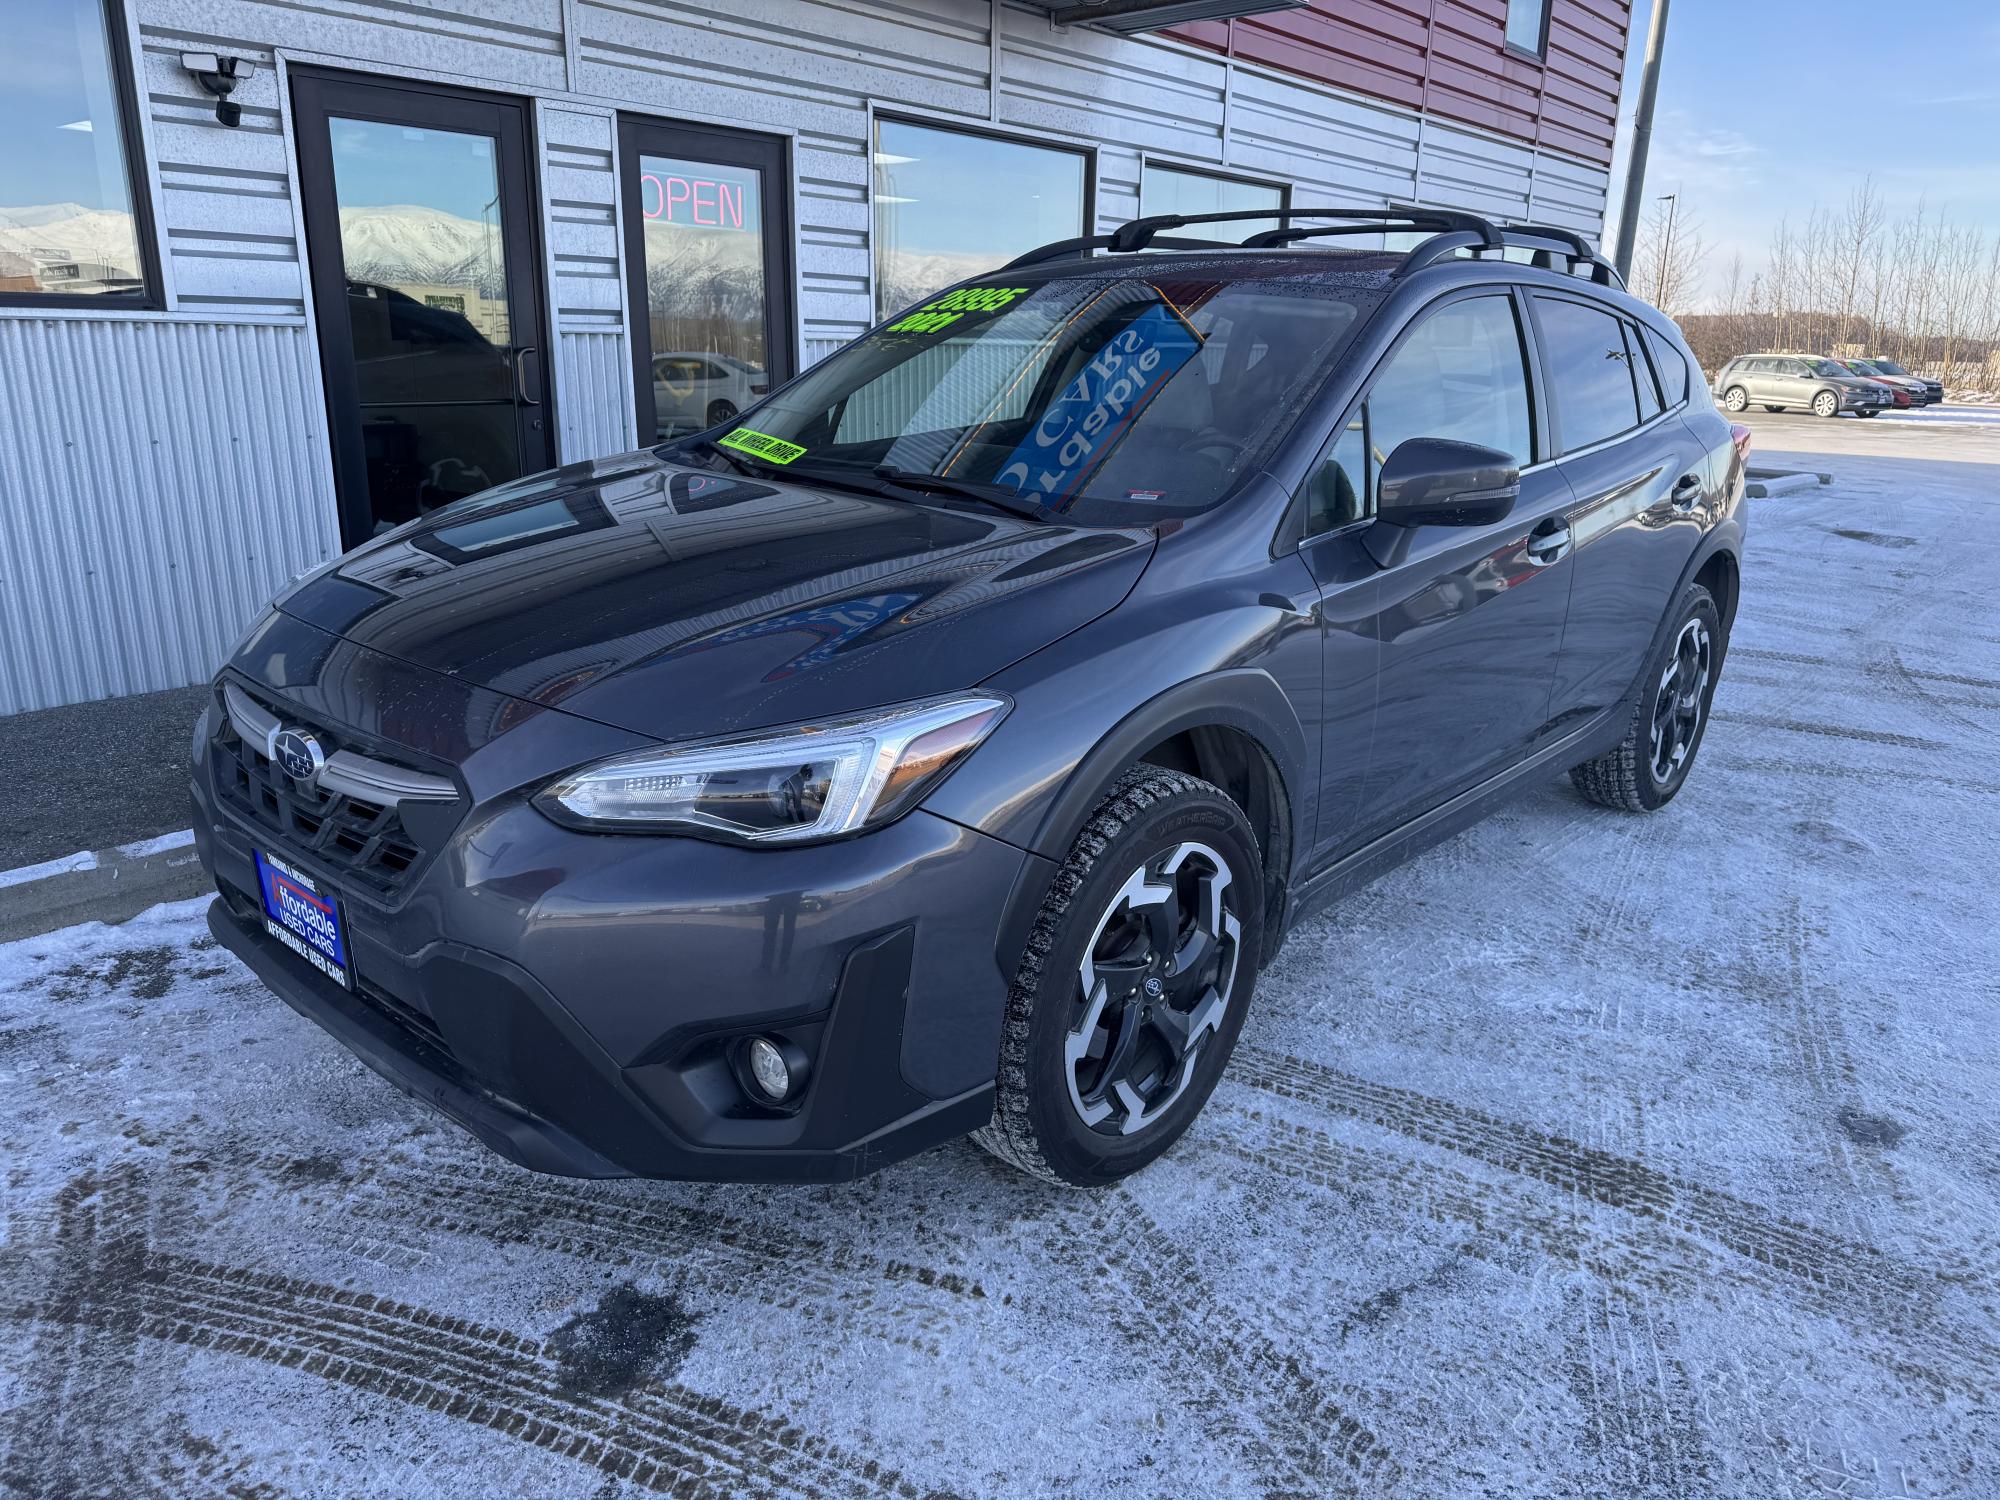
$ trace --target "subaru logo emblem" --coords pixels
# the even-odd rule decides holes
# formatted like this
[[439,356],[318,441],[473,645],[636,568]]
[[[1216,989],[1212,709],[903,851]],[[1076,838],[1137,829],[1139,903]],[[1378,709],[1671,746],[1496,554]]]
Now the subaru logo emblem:
[[322,746],[310,732],[285,727],[275,735],[272,745],[272,759],[294,780],[304,783],[312,783],[326,762]]

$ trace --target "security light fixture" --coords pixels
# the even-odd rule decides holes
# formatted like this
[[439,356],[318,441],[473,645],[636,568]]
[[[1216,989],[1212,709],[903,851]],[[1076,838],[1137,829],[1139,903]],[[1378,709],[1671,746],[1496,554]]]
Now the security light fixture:
[[203,89],[216,98],[216,118],[223,126],[234,127],[240,124],[242,107],[229,98],[239,82],[251,76],[255,65],[239,57],[209,53],[182,53],[182,67],[194,76]]

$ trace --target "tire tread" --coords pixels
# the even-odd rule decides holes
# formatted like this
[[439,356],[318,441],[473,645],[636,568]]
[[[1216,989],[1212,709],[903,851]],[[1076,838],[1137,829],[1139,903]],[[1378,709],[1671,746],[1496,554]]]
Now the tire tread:
[[1160,802],[1185,794],[1206,794],[1227,800],[1227,794],[1213,784],[1186,773],[1142,763],[1125,770],[1087,820],[1058,871],[1038,913],[1008,995],[998,1067],[995,1110],[991,1123],[974,1131],[971,1138],[992,1155],[1023,1172],[1061,1187],[1075,1187],[1049,1163],[1032,1120],[1030,1042],[1044,970],[1077,894],[1102,855],[1131,823]]

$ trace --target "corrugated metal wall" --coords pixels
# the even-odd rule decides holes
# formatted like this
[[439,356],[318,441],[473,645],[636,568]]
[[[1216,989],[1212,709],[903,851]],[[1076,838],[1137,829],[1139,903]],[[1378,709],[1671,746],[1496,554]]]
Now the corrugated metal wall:
[[[1182,42],[1052,27],[1043,10],[969,0],[492,0],[130,0],[170,313],[51,319],[0,310],[0,377],[8,451],[0,454],[0,614],[9,648],[0,655],[0,713],[201,679],[273,588],[337,546],[282,69],[298,63],[428,79],[535,97],[560,449],[565,461],[619,451],[634,441],[614,139],[617,109],[789,134],[795,167],[800,357],[808,365],[872,324],[870,119],[875,110],[1094,147],[1100,227],[1135,215],[1144,160],[1220,167],[1292,185],[1295,201],[1423,199],[1601,229],[1607,174],[1594,165]],[[221,50],[251,59],[257,71],[237,92],[243,125],[227,130],[178,60],[182,50]],[[1626,0],[1564,0],[1565,7],[1618,10]]]
[[185,684],[205,679],[243,626],[279,586],[336,548],[331,486],[306,338],[299,327],[218,324],[180,319],[9,318],[0,321],[0,623],[0,713]]

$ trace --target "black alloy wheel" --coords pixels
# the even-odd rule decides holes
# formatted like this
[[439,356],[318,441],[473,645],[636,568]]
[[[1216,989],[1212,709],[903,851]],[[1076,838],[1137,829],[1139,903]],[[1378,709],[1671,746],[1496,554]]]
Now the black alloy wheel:
[[1251,1003],[1263,938],[1264,876],[1257,840],[1241,807],[1221,788],[1184,772],[1141,763],[1119,777],[1081,829],[1051,883],[1019,965],[1003,1021],[993,1121],[974,1134],[984,1148],[1023,1171],[1063,1186],[1102,1186],[1136,1171],[1163,1153],[1189,1128],[1222,1074]]
[[1065,1044],[1065,1074],[1071,1102],[1083,1124],[1103,1134],[1131,1135],[1159,1119],[1184,1093],[1204,1047],[1213,1040],[1230,1005],[1241,955],[1240,893],[1221,855],[1204,844],[1188,840],[1138,866],[1118,889],[1078,964],[1074,1021]]
[[1697,615],[1683,624],[1657,686],[1650,727],[1650,770],[1655,786],[1667,787],[1680,775],[1700,738],[1714,670],[1714,640],[1705,617]]

